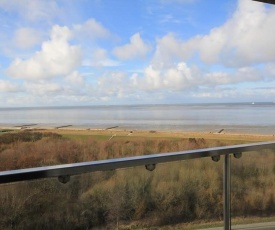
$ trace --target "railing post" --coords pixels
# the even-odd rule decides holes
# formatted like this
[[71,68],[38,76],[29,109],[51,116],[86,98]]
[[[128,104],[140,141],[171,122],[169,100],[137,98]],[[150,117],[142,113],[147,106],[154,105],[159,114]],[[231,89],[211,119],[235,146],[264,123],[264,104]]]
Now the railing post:
[[226,154],[224,158],[224,171],[223,186],[224,204],[224,213],[223,211],[224,219],[224,229],[226,230],[230,230],[231,228],[231,199],[230,201],[231,195],[231,177],[230,179],[231,173],[231,169],[230,171],[231,165],[230,166],[231,161],[230,156],[229,154]]

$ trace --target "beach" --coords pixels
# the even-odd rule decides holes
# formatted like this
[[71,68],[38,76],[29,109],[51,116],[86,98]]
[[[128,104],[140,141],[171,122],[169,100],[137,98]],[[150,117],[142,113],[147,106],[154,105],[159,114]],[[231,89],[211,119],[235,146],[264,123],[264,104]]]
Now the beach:
[[43,107],[21,108],[0,108],[0,128],[7,129],[59,129],[82,130],[104,130],[109,129],[124,130],[144,130],[148,131],[153,130],[158,131],[218,133],[229,134],[248,134],[271,135],[275,134],[275,103],[260,103],[258,104],[240,103],[222,104],[189,104],[167,105],[134,105],[112,106],[95,106]]
[[104,137],[107,139],[112,137],[113,139],[118,138],[135,138],[140,137],[147,138],[145,137],[152,138],[200,138],[209,139],[228,140],[251,141],[264,141],[275,140],[275,136],[273,134],[259,133],[247,133],[227,132],[226,128],[216,131],[211,130],[195,131],[187,131],[165,130],[155,130],[125,129],[121,129],[118,127],[113,127],[101,129],[94,129],[81,127],[71,126],[60,126],[56,127],[44,126],[10,126],[6,125],[0,127],[0,132],[15,132],[27,130],[29,131],[46,132],[52,132],[60,134],[66,136],[72,136],[76,137],[79,136],[88,138],[91,137],[95,137],[99,136]]
[[225,103],[223,104],[189,104],[167,105],[134,105],[112,106],[77,106],[13,108],[0,108],[0,130],[26,130],[54,132],[69,136],[105,136],[106,139],[111,138],[117,138],[121,136],[128,137],[145,137],[178,138],[199,137],[207,139],[219,139],[250,140],[257,141],[274,140],[275,130],[275,103],[259,103],[255,104],[243,103]]

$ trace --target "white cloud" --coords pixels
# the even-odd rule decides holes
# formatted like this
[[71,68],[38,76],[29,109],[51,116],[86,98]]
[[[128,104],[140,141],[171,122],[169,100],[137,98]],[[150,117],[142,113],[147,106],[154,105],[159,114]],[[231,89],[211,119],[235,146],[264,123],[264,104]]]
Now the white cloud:
[[16,92],[20,91],[19,87],[18,85],[8,81],[2,80],[0,78],[0,93],[9,92]]
[[98,48],[95,50],[94,49],[93,56],[92,54],[94,60],[103,60],[107,58],[107,53],[106,49]]
[[250,67],[243,67],[238,69],[237,68],[236,74],[234,76],[234,83],[237,82],[258,82],[264,80],[265,76],[256,68]]
[[79,72],[75,71],[74,72],[68,75],[68,77],[67,75],[65,79],[71,84],[77,87],[80,87],[84,85],[85,83],[85,79],[83,77]]
[[255,67],[243,67],[230,72],[222,71],[209,71],[203,68],[199,68],[198,66],[189,66],[184,62],[180,62],[175,64],[171,64],[169,67],[163,68],[157,68],[151,65],[144,69],[144,75],[134,74],[130,77],[130,81],[129,85],[134,89],[135,88],[146,91],[155,91],[159,90],[167,92],[170,91],[191,91],[195,89],[200,87],[205,88],[212,89],[216,87],[223,86],[230,86],[233,84],[246,83],[250,82],[253,83],[262,82],[268,79],[271,80],[275,78],[271,75],[268,77],[260,71]]
[[209,85],[210,83],[210,85],[214,84],[215,85],[219,85],[230,84],[232,79],[230,75],[230,74],[222,72],[213,72],[205,74],[204,78],[205,82]]
[[34,96],[52,95],[58,95],[62,94],[64,90],[63,89],[59,84],[48,82],[43,81],[39,82],[35,82],[37,83],[31,82],[33,83],[29,82],[24,84],[26,91]]
[[118,71],[110,71],[100,77],[97,82],[96,88],[94,89],[96,94],[97,93],[101,98],[102,96],[109,97],[118,97],[120,98],[126,96],[129,91],[130,91],[128,79],[127,81],[127,74],[126,72]]
[[154,56],[152,60],[152,63],[155,68],[164,68],[172,66],[175,62],[187,60],[193,53],[197,45],[197,43],[196,39],[193,39],[189,41],[185,42],[182,41],[176,38],[174,34],[170,33],[157,40],[156,50]]
[[267,9],[261,4],[248,0],[239,0],[237,9],[232,18],[222,26],[214,29],[208,35],[201,38],[201,42],[199,45],[199,49],[202,60],[208,63],[221,63],[227,66],[238,67],[245,66],[257,63],[270,62],[275,60],[275,48],[274,44],[275,36],[272,29],[275,23],[275,8]]
[[60,10],[55,0],[46,0],[48,1],[40,0],[1,0],[0,3],[0,8],[5,9],[3,10],[14,12],[19,15],[23,18],[32,21],[42,21],[42,20],[46,21],[51,20],[52,16],[60,15]]
[[272,29],[275,23],[275,8],[267,9],[261,4],[248,0],[239,0],[237,9],[233,16],[225,24],[220,27],[214,28],[208,35],[201,37],[198,46],[198,50],[203,61],[209,63],[221,63],[227,66],[239,66],[237,67],[245,66],[257,63],[261,63],[275,60],[275,48],[274,44],[275,36]]
[[120,59],[125,60],[133,59],[138,58],[144,58],[149,51],[150,51],[150,46],[143,41],[139,33],[135,33],[130,39],[130,43],[119,47],[114,48],[113,53],[116,56]]
[[230,19],[225,23],[219,27],[214,28],[206,35],[196,36],[186,41],[179,40],[172,34],[168,34],[157,40],[156,52],[153,59],[152,64],[159,66],[168,66],[172,63],[180,61],[185,61],[193,55],[198,54],[202,61],[209,64],[221,64],[227,67],[243,67],[255,64],[275,61],[275,45],[274,47],[275,34],[271,28],[273,28],[275,23],[275,8],[265,8],[264,5],[250,0],[239,0],[237,9]]
[[151,65],[147,67],[144,71],[144,76],[139,76],[135,73],[131,78],[131,82],[133,86],[143,90],[149,91],[156,90],[173,90],[177,91],[185,89],[190,89],[200,84],[199,76],[196,68],[191,68],[187,66],[185,62],[181,62],[169,68],[165,69],[156,69]]
[[93,52],[90,58],[86,58],[82,63],[83,66],[102,67],[113,67],[121,65],[118,61],[108,58],[107,50],[100,48],[96,48]]
[[239,83],[250,82],[259,82],[265,80],[266,76],[260,72],[257,68],[249,67],[241,67],[243,68],[236,69],[235,72],[228,74],[230,73],[222,72],[212,72],[204,74],[203,79],[204,79],[203,84],[206,85],[226,85]]
[[267,79],[275,79],[275,63],[268,63],[265,67],[264,71],[264,75],[265,75]]
[[94,60],[93,58],[91,59],[87,59],[83,60],[82,64],[83,66],[100,67],[116,67],[121,65],[121,63],[115,60],[110,59],[108,58],[101,60]]
[[65,26],[62,27],[58,25],[54,25],[56,26],[53,26],[51,33],[51,40],[61,41],[66,42],[72,38],[73,34],[69,28]]
[[33,55],[30,59],[24,60],[18,58],[13,61],[6,71],[7,75],[14,78],[18,78],[30,80],[35,80],[51,78],[59,76],[63,76],[71,73],[75,68],[79,66],[81,62],[82,56],[81,48],[78,46],[70,45],[68,41],[72,35],[71,31],[66,27],[61,27],[56,25],[52,28],[51,37],[50,41],[43,42],[41,50]]
[[161,72],[150,65],[144,71],[144,78],[138,78],[138,75],[133,76],[132,79],[132,80],[137,87],[141,89],[150,90],[161,89],[159,88],[163,87],[163,83],[161,77]]
[[20,28],[15,31],[14,37],[13,41],[14,41],[15,46],[21,49],[27,49],[31,48],[36,45],[42,42],[43,36],[41,32],[37,30],[30,28]]
[[76,37],[77,36],[83,36],[86,38],[94,39],[101,38],[105,38],[109,37],[111,33],[102,25],[94,19],[90,19],[85,22],[86,23],[74,25],[73,28]]

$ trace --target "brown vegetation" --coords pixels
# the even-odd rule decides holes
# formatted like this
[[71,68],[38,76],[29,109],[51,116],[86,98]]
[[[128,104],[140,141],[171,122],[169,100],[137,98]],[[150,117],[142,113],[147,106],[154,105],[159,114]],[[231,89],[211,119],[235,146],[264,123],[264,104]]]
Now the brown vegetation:
[[[88,174],[72,177],[70,183],[63,185],[56,178],[44,180],[0,186],[0,229],[90,229],[96,226],[104,226],[110,229],[119,228],[135,224],[137,228],[170,224],[190,222],[194,220],[209,221],[222,219],[222,162],[215,163],[210,158],[157,165],[156,170],[150,172],[140,167],[123,170]],[[0,171],[47,165],[51,165],[129,156],[194,149],[233,144],[235,142],[229,141],[208,140],[201,138],[170,139],[158,138],[140,138],[116,139],[99,141],[91,137],[84,140],[72,140],[64,138],[56,134],[25,131],[14,134],[0,134]],[[260,153],[246,153],[240,160],[232,159],[232,200],[233,216],[245,216],[256,215],[267,216],[275,214],[275,154],[271,150]]]

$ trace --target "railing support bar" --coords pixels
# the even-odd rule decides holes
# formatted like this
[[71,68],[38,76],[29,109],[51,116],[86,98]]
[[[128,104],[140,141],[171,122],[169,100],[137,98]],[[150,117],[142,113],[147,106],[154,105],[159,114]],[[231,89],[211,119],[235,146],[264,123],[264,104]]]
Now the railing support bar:
[[231,195],[231,187],[230,189],[231,183],[231,177],[230,179],[231,173],[231,162],[230,155],[228,154],[224,156],[224,175],[223,182],[224,208],[224,229],[227,230],[231,230],[231,199],[230,201]]

